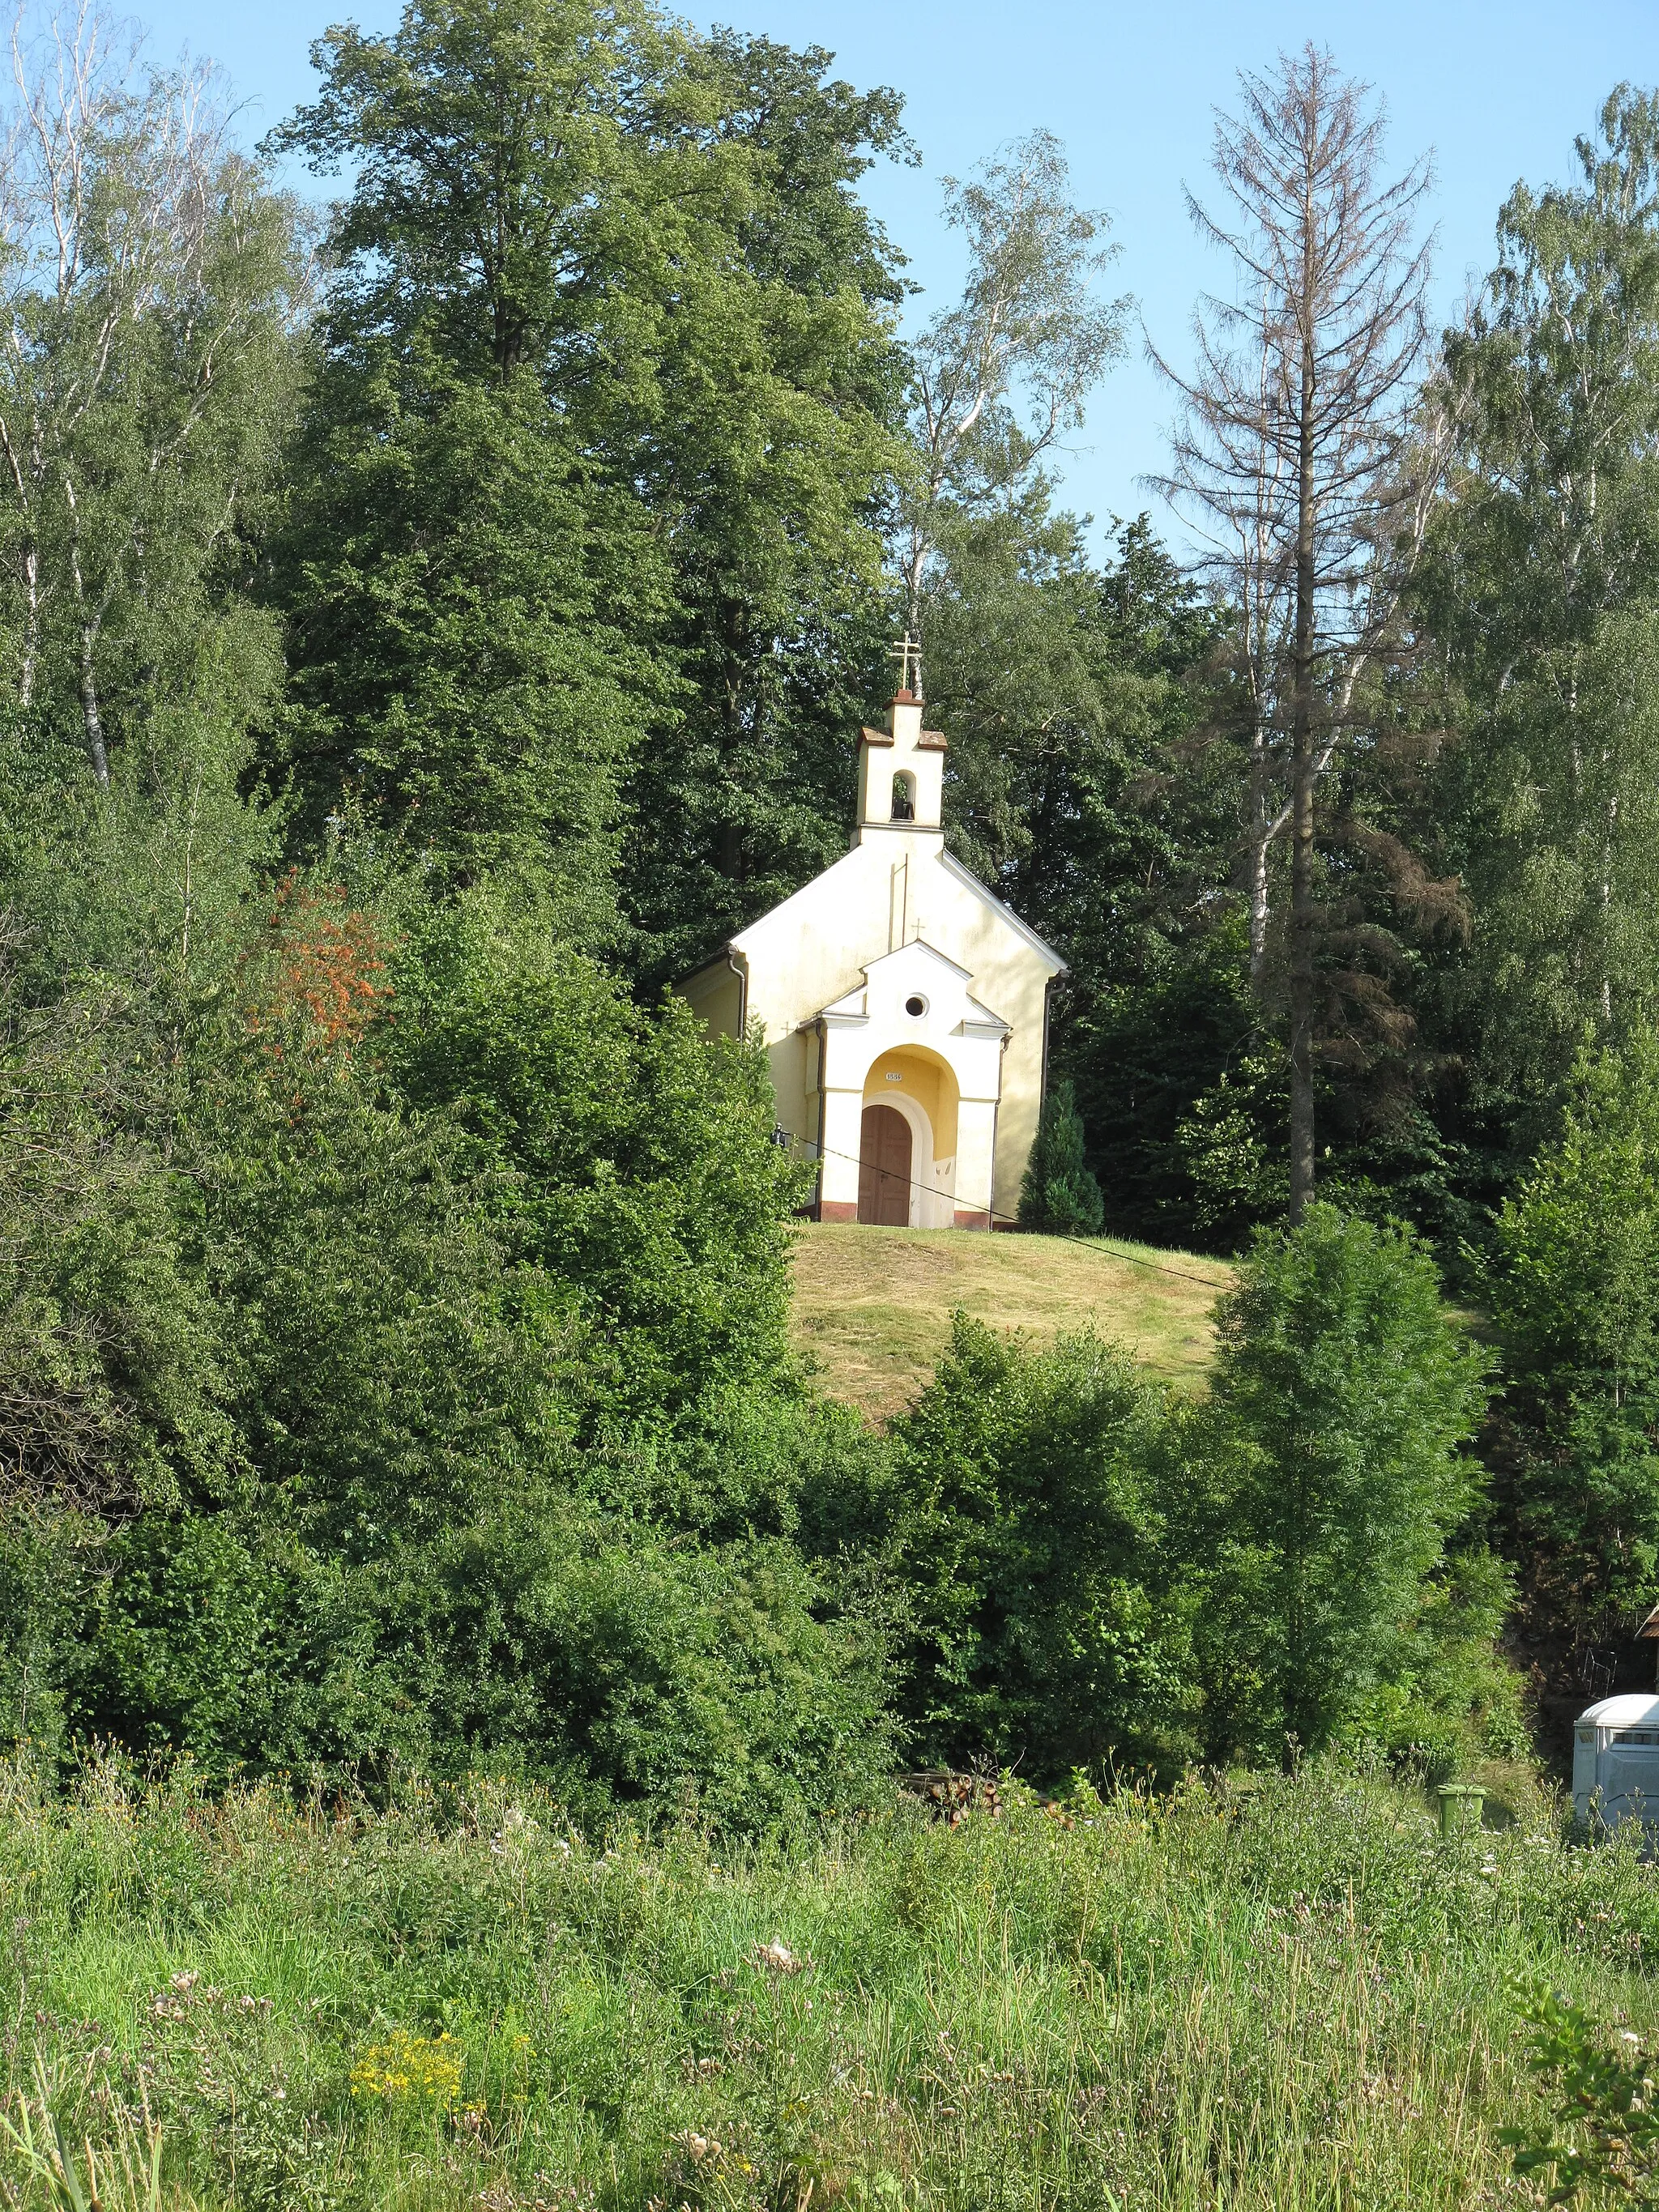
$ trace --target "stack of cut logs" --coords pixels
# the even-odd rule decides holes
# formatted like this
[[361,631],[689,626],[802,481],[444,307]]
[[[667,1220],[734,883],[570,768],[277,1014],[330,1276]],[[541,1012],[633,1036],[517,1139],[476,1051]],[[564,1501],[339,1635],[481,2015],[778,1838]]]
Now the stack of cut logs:
[[956,1826],[974,1810],[1000,1818],[1005,1808],[996,1778],[939,1769],[901,1776],[900,1789],[923,1802],[938,1817]]

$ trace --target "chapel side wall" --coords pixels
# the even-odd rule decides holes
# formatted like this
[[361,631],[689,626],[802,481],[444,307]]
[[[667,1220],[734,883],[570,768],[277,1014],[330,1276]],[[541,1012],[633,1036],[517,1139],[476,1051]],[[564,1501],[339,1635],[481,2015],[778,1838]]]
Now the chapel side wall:
[[724,963],[696,974],[677,988],[696,1017],[705,1024],[711,1036],[734,1038],[740,1033],[744,991],[741,978]]
[[1040,979],[1036,1014],[1023,1012],[1009,1041],[1005,1058],[1004,1097],[998,1122],[994,1173],[993,1211],[1000,1219],[1011,1222],[1017,1212],[1024,1174],[1036,1136],[1041,1109],[1043,1066],[1042,1031],[1046,975]]
[[799,1159],[811,1157],[809,1148],[816,1146],[817,1136],[816,1100],[810,1101],[807,1096],[809,1040],[798,1031],[792,1031],[768,1044],[767,1053],[775,1096],[776,1127],[787,1132],[795,1140],[794,1156]]

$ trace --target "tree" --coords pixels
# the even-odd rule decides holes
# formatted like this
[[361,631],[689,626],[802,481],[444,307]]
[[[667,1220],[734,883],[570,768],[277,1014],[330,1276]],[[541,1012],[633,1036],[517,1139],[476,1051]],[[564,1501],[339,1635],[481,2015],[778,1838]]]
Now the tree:
[[1659,572],[1654,526],[1659,490],[1659,98],[1621,86],[1602,107],[1599,135],[1577,140],[1577,178],[1539,191],[1518,184],[1499,212],[1499,260],[1468,325],[1449,341],[1447,375],[1461,396],[1455,495],[1439,516],[1421,592],[1422,615],[1444,648],[1461,742],[1446,757],[1439,794],[1479,916],[1465,1018],[1479,1038],[1488,1083],[1523,1102],[1552,1100],[1569,1073],[1589,1024],[1608,1042],[1651,1014],[1659,894],[1659,728],[1653,706],[1659,644]]
[[270,592],[288,618],[294,702],[271,762],[301,799],[300,830],[312,848],[360,827],[404,855],[440,896],[498,874],[566,933],[595,942],[615,932],[611,884],[622,777],[669,680],[655,653],[672,596],[664,550],[606,445],[653,394],[674,282],[695,290],[726,222],[720,195],[733,179],[716,149],[699,162],[690,127],[705,104],[690,86],[683,47],[641,7],[604,11],[575,0],[539,0],[506,14],[471,0],[410,5],[389,40],[341,27],[316,45],[322,92],[271,137],[322,173],[350,165],[353,187],[331,226],[321,359],[295,459],[295,487],[271,561]]
[[650,1017],[629,1002],[618,982],[587,958],[524,938],[476,899],[419,924],[399,956],[382,1048],[398,1094],[416,1112],[453,1126],[491,1229],[579,1334],[586,1376],[583,1437],[622,1423],[695,1427],[708,1405],[733,1390],[787,1381],[788,1221],[808,1194],[808,1174],[771,1142],[775,1107],[763,1057],[746,1046],[708,1042],[684,1001],[671,997]]
[[653,431],[647,462],[652,501],[669,535],[676,603],[665,636],[682,683],[626,795],[634,826],[623,859],[624,901],[645,935],[637,965],[653,980],[686,972],[726,937],[792,891],[845,848],[852,804],[849,738],[880,692],[891,627],[882,532],[895,476],[902,471],[904,356],[891,327],[902,292],[899,256],[859,197],[857,181],[878,158],[915,159],[900,125],[901,96],[884,87],[864,92],[830,75],[831,55],[720,31],[696,51],[693,64],[717,106],[719,141],[747,177],[721,283],[660,373],[665,420]]
[[1216,1454],[1212,1641],[1206,1655],[1218,1705],[1251,1714],[1259,1747],[1316,1752],[1401,1663],[1401,1641],[1428,1599],[1448,1541],[1466,1520],[1478,1493],[1477,1469],[1459,1450],[1476,1428],[1486,1396],[1484,1359],[1441,1303],[1438,1279],[1427,1251],[1410,1232],[1347,1218],[1320,1204],[1288,1232],[1260,1231],[1237,1287],[1218,1307],[1218,1349],[1212,1389]]
[[936,315],[915,344],[911,404],[915,482],[907,489],[899,536],[908,625],[920,637],[925,630],[924,601],[929,567],[955,516],[973,517],[1018,497],[1030,484],[1047,452],[1082,422],[1085,398],[1121,349],[1127,301],[1102,302],[1091,288],[1116,252],[1097,245],[1107,218],[1072,204],[1065,152],[1051,134],[1039,130],[984,164],[967,184],[946,179],[945,222],[965,234],[970,265],[960,302]]
[[353,191],[334,228],[324,360],[301,448],[299,490],[275,568],[296,672],[295,709],[280,758],[301,787],[313,843],[342,816],[386,831],[445,894],[501,874],[552,904],[555,928],[590,943],[620,941],[613,883],[621,860],[636,967],[658,979],[683,969],[823,863],[845,823],[845,727],[862,706],[881,580],[878,501],[897,460],[893,255],[851,188],[872,158],[902,148],[896,95],[826,79],[830,57],[724,35],[700,43],[647,5],[531,0],[506,11],[471,0],[414,0],[390,39],[335,32],[315,52],[324,88],[275,138],[321,170],[353,167]]
[[1142,519],[1121,527],[1107,561],[1090,562],[1075,519],[1054,510],[1041,481],[992,514],[951,526],[948,555],[929,580],[927,632],[929,709],[951,739],[945,816],[953,848],[1054,944],[1065,946],[1069,972],[1052,1008],[1051,1066],[1073,1085],[1095,1144],[1109,1220],[1120,1230],[1165,1240],[1199,1226],[1174,1146],[1179,1122],[1243,1049],[1252,1024],[1230,873],[1237,823],[1231,758],[1206,736],[1218,626],[1214,612]]
[[15,700],[27,714],[73,717],[94,778],[109,787],[112,744],[143,726],[157,695],[178,682],[179,631],[242,557],[240,538],[268,483],[295,394],[292,320],[305,295],[291,207],[268,188],[263,172],[226,146],[224,112],[208,74],[150,74],[120,52],[103,20],[82,0],[76,12],[52,15],[35,40],[13,36],[15,92],[0,166],[0,308],[7,338],[0,360],[0,579]]
[[442,897],[495,880],[566,938],[594,945],[616,941],[613,883],[623,775],[665,683],[651,635],[670,605],[669,578],[641,521],[604,486],[586,482],[527,371],[503,388],[472,381],[427,358],[415,393],[399,394],[398,377],[326,363],[302,437],[298,487],[267,570],[270,590],[287,613],[292,688],[270,763],[295,786],[301,853],[314,855],[337,839],[376,841]]
[[1659,1040],[1642,1027],[1618,1049],[1584,1050],[1572,1075],[1563,1125],[1499,1212],[1484,1287],[1502,1347],[1507,1389],[1490,1422],[1486,1446],[1501,1541],[1516,1567],[1525,1609],[1522,1624],[1554,1672],[1562,1642],[1571,1650],[1614,1641],[1651,1602],[1659,1559]]
[[1145,1760],[1174,1765],[1191,1749],[1190,1590],[1170,1536],[1170,1502],[1182,1486],[1169,1451],[1164,1397],[1118,1349],[1086,1335],[1035,1357],[958,1313],[947,1353],[916,1407],[895,1426],[895,1467],[884,1502],[906,1600],[899,1703],[915,1757],[959,1765],[973,1758],[1024,1766],[1034,1779],[1057,1779],[1073,1766]]
[[130,1067],[138,1026],[120,990],[101,978],[40,1007],[28,1006],[20,973],[22,932],[0,908],[0,1525],[74,1516],[88,1521],[176,1504],[183,1492],[222,1494],[236,1457],[236,1440],[224,1407],[229,1381],[211,1302],[191,1260],[192,1192],[143,1133],[146,1085]]
[[1085,1162],[1084,1126],[1076,1109],[1073,1085],[1062,1081],[1044,1101],[1036,1136],[1021,1189],[1018,1216],[1021,1227],[1064,1235],[1097,1235],[1103,1221],[1103,1206],[1099,1185]]
[[1250,801],[1248,832],[1254,967],[1265,960],[1267,848],[1286,828],[1291,839],[1289,987],[1291,1220],[1299,1219],[1314,1187],[1316,980],[1316,790],[1353,732],[1358,690],[1389,635],[1422,540],[1440,467],[1441,435],[1425,435],[1414,406],[1417,374],[1426,356],[1427,246],[1413,245],[1414,212],[1430,181],[1425,162],[1389,183],[1382,173],[1383,117],[1363,86],[1341,79],[1329,54],[1312,47],[1281,60],[1276,76],[1242,76],[1243,116],[1218,122],[1212,167],[1236,212],[1230,226],[1188,196],[1200,234],[1231,255],[1238,282],[1233,299],[1211,295],[1196,319],[1197,370],[1184,378],[1153,353],[1182,402],[1169,489],[1202,516],[1216,543],[1213,571],[1239,624],[1238,655],[1249,720]]

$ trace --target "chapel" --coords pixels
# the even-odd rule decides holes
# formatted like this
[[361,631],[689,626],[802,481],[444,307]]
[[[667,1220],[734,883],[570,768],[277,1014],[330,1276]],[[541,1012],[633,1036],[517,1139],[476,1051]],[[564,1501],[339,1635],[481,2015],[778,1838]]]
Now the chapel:
[[1066,965],[1058,954],[947,850],[940,821],[945,738],[924,728],[919,669],[907,641],[886,729],[861,731],[857,771],[857,825],[849,853],[737,936],[680,988],[714,1032],[738,1036],[758,1027],[770,1062],[781,1139],[818,1164],[817,1218],[900,1226],[971,1229],[1012,1226],[1045,1090],[1049,992]]

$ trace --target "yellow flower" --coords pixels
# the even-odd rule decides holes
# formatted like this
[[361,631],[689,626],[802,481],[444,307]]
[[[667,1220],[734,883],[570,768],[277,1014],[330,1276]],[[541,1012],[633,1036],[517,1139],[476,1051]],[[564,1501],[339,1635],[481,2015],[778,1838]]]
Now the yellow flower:
[[447,2110],[453,2105],[464,2073],[465,2054],[446,2031],[434,2039],[416,2036],[398,2028],[384,2042],[368,2046],[358,2057],[349,2077],[352,2097],[384,2102],[422,2104]]

